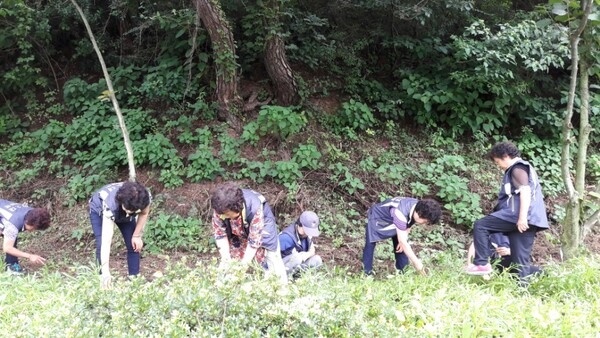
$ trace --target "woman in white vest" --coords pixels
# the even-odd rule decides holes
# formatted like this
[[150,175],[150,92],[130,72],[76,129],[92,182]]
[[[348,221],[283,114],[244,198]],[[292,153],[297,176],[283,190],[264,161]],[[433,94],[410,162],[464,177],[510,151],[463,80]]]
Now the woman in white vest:
[[109,269],[110,248],[114,231],[114,225],[118,227],[122,234],[127,250],[128,272],[130,276],[138,275],[140,268],[140,252],[143,247],[142,234],[147,221],[150,208],[151,196],[148,190],[140,184],[135,182],[122,182],[107,185],[96,191],[89,200],[90,218],[96,242],[96,259],[101,269],[101,285],[105,288],[109,287],[112,279]]

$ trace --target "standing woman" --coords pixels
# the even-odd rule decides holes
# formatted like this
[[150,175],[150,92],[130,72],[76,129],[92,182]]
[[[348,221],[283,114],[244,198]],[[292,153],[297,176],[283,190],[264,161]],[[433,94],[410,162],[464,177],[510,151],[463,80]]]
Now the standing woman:
[[110,248],[114,231],[115,223],[121,232],[127,249],[127,256],[128,272],[130,276],[138,275],[140,267],[140,252],[143,247],[142,235],[149,214],[151,198],[149,191],[138,182],[129,182],[113,183],[105,186],[93,193],[89,202],[90,214],[90,219],[95,237],[96,249],[96,259],[101,268],[101,285],[105,288],[109,287],[112,279],[109,269]]

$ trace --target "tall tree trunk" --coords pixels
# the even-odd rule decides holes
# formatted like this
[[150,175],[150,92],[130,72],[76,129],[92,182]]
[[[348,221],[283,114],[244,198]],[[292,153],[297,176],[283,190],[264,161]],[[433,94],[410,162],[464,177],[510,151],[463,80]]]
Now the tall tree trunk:
[[297,83],[294,77],[293,72],[286,58],[284,42],[278,35],[273,35],[266,40],[264,51],[264,60],[266,69],[270,78],[274,85],[275,98],[280,106],[288,106],[297,104],[300,100]]
[[280,11],[279,4],[279,0],[272,0],[265,2],[262,6],[266,14],[266,31],[270,32],[265,39],[264,52],[263,50],[265,67],[273,84],[275,96],[278,105],[287,106],[298,104],[300,100],[298,85],[294,77],[293,71],[288,62],[285,51],[285,45],[281,35],[281,25],[279,21]]
[[198,14],[210,37],[212,45],[216,72],[216,94],[219,105],[218,115],[220,119],[228,121],[238,127],[239,122],[237,115],[240,111],[242,105],[242,101],[238,94],[238,78],[235,45],[232,32],[218,1],[216,0],[195,0],[196,8]]
[[102,69],[108,90],[103,92],[101,97],[105,98],[108,97],[112,103],[115,110],[122,133],[126,150],[129,169],[129,181],[135,182],[136,176],[135,164],[133,151],[127,128],[120,107],[116,98],[111,79],[109,74],[101,52],[98,46],[94,35],[85,15],[80,7],[75,0],[71,0],[72,3],[81,17],[83,21],[94,49],[95,50]]
[[[564,258],[568,259],[576,256],[583,242],[582,229],[582,202],[585,192],[585,165],[590,128],[589,123],[589,79],[587,61],[585,55],[588,49],[584,47],[584,56],[580,59],[579,44],[583,35],[592,6],[593,0],[582,0],[583,15],[579,23],[570,36],[571,54],[571,79],[568,98],[567,109],[563,123],[563,147],[561,157],[561,170],[568,197],[566,208],[566,214],[563,224],[563,229],[561,237]],[[574,104],[576,96],[577,83],[578,77],[580,81],[579,87],[581,104],[580,109],[580,136],[578,140],[578,152],[575,167],[575,183],[573,180],[569,161],[571,157],[570,146],[572,142],[572,120],[574,113]]]

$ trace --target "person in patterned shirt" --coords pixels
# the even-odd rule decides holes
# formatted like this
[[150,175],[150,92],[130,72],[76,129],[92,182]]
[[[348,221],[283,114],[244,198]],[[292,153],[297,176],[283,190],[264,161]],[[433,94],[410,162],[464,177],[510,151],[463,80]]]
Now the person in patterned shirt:
[[232,183],[225,183],[216,187],[211,196],[211,205],[213,209],[212,225],[216,242],[221,258],[222,267],[226,265],[233,259],[241,260],[242,264],[247,265],[254,259],[267,268],[268,272],[277,275],[283,284],[287,284],[287,277],[280,251],[278,236],[277,223],[270,207],[263,195],[253,190],[243,189]]

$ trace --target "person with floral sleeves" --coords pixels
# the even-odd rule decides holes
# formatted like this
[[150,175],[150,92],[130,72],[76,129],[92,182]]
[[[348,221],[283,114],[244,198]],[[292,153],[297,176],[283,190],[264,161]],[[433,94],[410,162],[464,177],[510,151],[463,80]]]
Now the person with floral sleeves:
[[283,284],[287,284],[287,277],[280,251],[278,236],[277,224],[270,206],[263,195],[253,190],[240,188],[232,183],[225,183],[216,187],[211,196],[211,205],[213,209],[212,225],[215,239],[221,258],[221,266],[227,265],[233,259],[241,260],[242,264],[247,265],[254,259],[265,267],[269,273],[275,274]]

